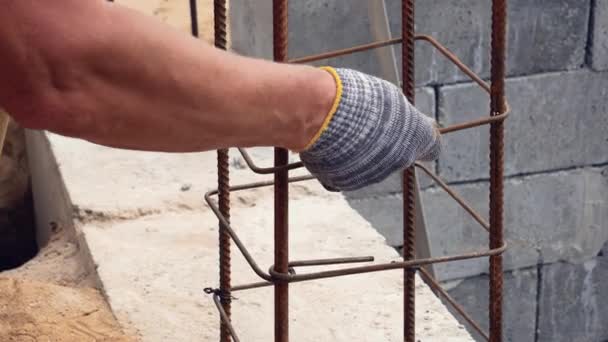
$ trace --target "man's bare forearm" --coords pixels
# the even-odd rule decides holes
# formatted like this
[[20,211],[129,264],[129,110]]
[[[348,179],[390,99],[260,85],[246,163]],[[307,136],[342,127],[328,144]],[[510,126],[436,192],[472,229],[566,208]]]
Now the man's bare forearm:
[[304,66],[283,65],[234,55],[216,49],[140,14],[102,0],[56,0],[52,4],[31,0],[5,1],[7,8],[0,16],[3,24],[0,28],[0,74],[4,75],[0,85],[0,107],[5,107],[16,120],[31,128],[45,129],[111,146],[134,149],[178,152],[201,151],[230,146],[280,146],[297,150],[304,147],[320,127],[335,97],[334,79],[324,71]]

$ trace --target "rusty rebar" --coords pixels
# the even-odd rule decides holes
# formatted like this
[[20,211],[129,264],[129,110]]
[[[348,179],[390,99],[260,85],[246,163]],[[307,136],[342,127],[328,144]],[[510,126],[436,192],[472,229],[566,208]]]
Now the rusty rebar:
[[362,52],[373,49],[390,46],[391,45],[397,44],[402,42],[402,38],[400,37],[381,41],[369,43],[347,48],[302,57],[295,58],[289,60],[290,63],[299,64],[309,63],[313,62],[337,57],[355,53]]
[[[227,319],[231,320],[231,241],[230,236],[226,231],[225,225],[219,222],[219,245],[220,283],[221,303]],[[229,223],[230,220],[230,194],[229,185],[230,181],[229,162],[229,149],[218,149],[217,154],[218,180],[218,194],[219,210]],[[217,48],[224,50],[227,48],[227,15],[226,0],[214,0],[214,43]],[[220,342],[230,342],[230,330],[223,320],[220,326]],[[196,11],[192,14],[196,16]],[[195,0],[190,1],[196,3]]]
[[[292,59],[288,62],[300,64],[303,63],[308,63],[365,51],[379,48],[401,43],[403,42],[403,37],[389,39],[360,45],[343,49],[336,50]],[[489,93],[490,89],[489,85],[480,77],[460,60],[456,55],[430,35],[421,34],[419,35],[414,35],[414,40],[422,40],[427,42],[433,46],[436,50],[448,59],[458,68],[486,91]]]
[[425,166],[422,163],[416,162],[414,166],[422,170],[438,185],[456,201],[464,210],[470,214],[472,218],[480,224],[485,230],[489,232],[490,228],[489,223],[466,202],[463,197],[458,194],[442,180],[430,170]]
[[[274,213],[275,217],[274,228],[274,262],[278,272],[289,273],[289,257],[288,182],[288,177],[289,171],[285,169],[275,172],[274,203]],[[287,62],[288,37],[288,0],[273,0],[273,50],[274,60],[278,62]],[[289,342],[289,286],[288,282],[275,282],[275,342]],[[275,148],[275,167],[280,167],[288,164],[289,158],[288,150],[281,148]]]
[[[257,173],[275,173],[275,181],[247,184],[227,188],[236,191],[274,185],[275,189],[275,264],[266,272],[260,268],[230,225],[229,220],[213,202],[210,196],[221,193],[220,189],[206,193],[205,198],[225,229],[228,236],[232,239],[251,267],[264,281],[231,287],[228,291],[239,291],[268,286],[275,286],[275,341],[287,342],[289,338],[288,283],[397,269],[404,269],[404,312],[404,341],[414,341],[415,333],[414,289],[415,273],[422,265],[490,256],[491,263],[490,310],[491,321],[490,333],[492,341],[500,341],[501,330],[502,260],[500,256],[506,248],[502,234],[502,159],[504,122],[508,114],[508,107],[504,98],[504,32],[498,28],[501,9],[493,5],[492,88],[446,48],[430,36],[414,34],[414,0],[403,0],[403,37],[313,56],[304,57],[290,62],[300,62],[316,60],[331,54],[340,55],[403,42],[402,60],[403,64],[403,91],[410,101],[414,103],[414,40],[426,40],[492,96],[492,116],[441,128],[443,134],[487,124],[491,124],[491,168],[490,225],[453,190],[421,164],[415,165],[426,172],[482,226],[491,231],[490,250],[415,260],[414,232],[415,174],[413,167],[404,172],[404,261],[379,264],[300,274],[295,274],[295,267],[371,261],[370,257],[288,261],[288,182],[311,180],[311,176],[288,178],[288,170],[302,167],[301,163],[288,164],[288,153],[282,149],[275,149],[275,167],[261,168],[256,166],[245,151],[241,151],[248,165]],[[287,0],[273,0],[273,24],[274,57],[276,61],[283,62],[287,61]],[[228,316],[221,306],[217,306],[222,320],[236,338]],[[456,306],[457,310],[475,329],[480,328],[460,307]],[[435,283],[431,287],[440,294],[448,294]],[[226,293],[219,288],[214,299],[218,305],[219,296]],[[493,226],[495,222],[500,222],[498,227]],[[506,3],[494,0],[495,4]],[[494,236],[497,231],[501,232],[499,236]]]
[[225,311],[225,307],[222,302],[223,295],[220,291],[216,291],[213,295],[213,299],[217,309],[220,314],[221,325],[226,327],[228,336],[232,338],[234,342],[240,342],[240,340],[234,329],[233,325],[231,324],[231,320],[229,314]]
[[238,148],[238,152],[239,151],[248,167],[255,173],[260,174],[273,174],[278,171],[285,170],[292,170],[304,167],[304,164],[301,162],[297,162],[291,163],[277,167],[261,167],[255,164],[255,163],[247,151],[243,148]]
[[[490,129],[490,223],[490,247],[502,245],[504,241],[503,230],[503,201],[504,191],[503,187],[504,167],[504,121],[492,122]],[[491,77],[491,116],[499,115],[507,110],[505,93],[506,55],[506,30],[507,0],[492,0]],[[490,256],[490,299],[489,310],[490,342],[502,342],[502,292],[503,282],[502,255]]]
[[[414,14],[415,10],[414,5],[414,0],[402,0],[402,85],[403,91],[408,100],[413,104],[415,103],[415,59],[414,52],[415,47]],[[409,261],[415,259],[416,255],[415,246],[415,188],[416,184],[415,171],[414,167],[410,167],[403,172],[403,247],[402,252],[404,261]],[[405,342],[415,342],[415,281],[416,269],[409,268],[403,270],[404,284],[404,326],[403,334]]]
[[442,297],[448,304],[462,316],[465,321],[487,341],[489,340],[489,337],[485,331],[481,327],[465,310],[451,295],[434,279],[432,275],[423,268],[420,268],[420,274],[422,278],[431,289],[438,297]]
[[[291,282],[296,282],[315,279],[319,279],[344,275],[356,274],[403,268],[410,268],[435,263],[469,259],[499,254],[507,247],[505,243],[499,248],[489,250],[442,257],[423,259],[419,259],[401,262],[394,262],[353,268],[293,275],[288,272],[278,272],[271,265],[272,272],[265,272],[258,264],[234,230],[220,212],[218,207],[213,201],[212,196],[218,195],[218,190],[213,190],[206,193],[204,197],[210,208],[222,223],[226,226],[226,230],[245,259],[253,271],[261,278],[271,283],[280,280]],[[231,192],[235,192],[276,185],[274,181],[259,182],[240,185],[230,187]],[[315,178],[311,176],[292,177],[287,181],[290,183],[309,181]],[[451,195],[459,200],[456,202],[462,205],[466,202],[452,190]],[[356,262],[360,262],[365,261],[368,257],[346,258]],[[336,260],[344,260],[342,259],[328,259],[322,264],[337,264]],[[302,262],[297,261],[293,261],[288,264],[288,268],[297,265]],[[321,260],[314,260],[312,262],[321,263]],[[481,217],[477,212],[474,216]],[[312,261],[309,260],[304,263],[309,263]]]

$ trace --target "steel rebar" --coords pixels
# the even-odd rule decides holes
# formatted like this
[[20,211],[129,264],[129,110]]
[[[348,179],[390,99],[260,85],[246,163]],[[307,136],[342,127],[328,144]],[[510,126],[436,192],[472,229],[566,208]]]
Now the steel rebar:
[[[403,39],[402,44],[402,85],[403,91],[408,100],[413,104],[415,103],[415,65],[414,48],[415,44],[414,19],[414,0],[402,0],[402,35]],[[402,252],[404,261],[409,261],[415,259],[416,255],[415,248],[415,190],[416,183],[414,167],[410,167],[403,172],[403,247]],[[404,328],[403,334],[405,342],[415,342],[415,283],[416,269],[404,269],[403,273],[404,283]]]
[[[289,183],[288,176],[289,172],[286,168],[275,172],[274,203],[274,239],[274,258],[275,266],[278,272],[289,273],[289,242],[288,195]],[[286,62],[288,45],[288,0],[273,0],[273,50],[274,60],[278,62]],[[289,286],[288,282],[277,281],[275,285],[275,342],[289,342]],[[288,164],[289,159],[288,150],[281,148],[275,148],[275,167],[280,167]]]
[[432,275],[423,268],[419,270],[422,278],[431,289],[438,297],[442,297],[446,302],[456,310],[459,315],[461,315],[470,326],[487,341],[489,340],[489,337],[485,331],[481,327],[465,310],[461,305],[456,302],[452,296],[450,296],[448,292],[434,279]]
[[[504,241],[503,230],[503,201],[504,191],[503,187],[504,167],[504,121],[498,121],[491,124],[490,129],[490,229],[489,247],[502,245]],[[491,116],[499,115],[507,110],[505,95],[506,53],[506,30],[507,0],[492,0],[492,7],[491,70]],[[490,277],[489,323],[490,327],[490,342],[502,342],[502,294],[503,280],[502,255],[491,256],[489,269]]]
[[[232,312],[231,303],[231,241],[230,236],[226,231],[226,226],[220,222],[219,227],[219,233],[220,295],[220,300],[227,319],[230,320]],[[219,149],[217,153],[218,177],[218,199],[220,212],[230,221],[230,195],[229,149]],[[214,0],[214,43],[217,48],[224,50],[227,48],[227,15],[226,0]],[[231,333],[229,328],[226,324],[222,323],[220,327],[220,342],[229,342]]]
[[[275,286],[275,341],[289,342],[289,283],[397,269],[403,269],[404,283],[404,341],[415,341],[415,273],[422,265],[490,256],[490,341],[501,341],[502,327],[502,254],[506,248],[502,226],[503,186],[502,182],[504,145],[503,141],[504,121],[508,115],[508,107],[504,94],[504,76],[506,1],[493,0],[492,15],[492,64],[491,87],[446,48],[429,35],[414,35],[414,0],[402,0],[402,10],[403,20],[402,37],[297,59],[290,61],[300,63],[351,53],[402,42],[403,82],[403,92],[410,102],[414,103],[414,40],[426,40],[481,87],[491,95],[491,116],[442,128],[443,134],[488,124],[491,126],[490,220],[489,224],[453,190],[421,164],[415,165],[426,172],[476,220],[482,227],[490,230],[490,250],[449,256],[416,259],[414,240],[415,236],[415,174],[414,166],[405,171],[403,179],[404,239],[403,261],[301,274],[292,273],[294,267],[313,265],[329,265],[354,262],[371,261],[370,257],[289,261],[288,234],[288,184],[293,181],[310,180],[311,176],[288,178],[288,170],[302,167],[301,163],[288,164],[287,150],[275,148],[275,167],[263,168],[257,167],[245,151],[241,151],[248,165],[256,173],[274,173],[274,181],[249,184],[231,187],[226,183],[227,190],[238,191],[263,186],[275,185],[275,263],[266,273],[260,268],[231,227],[229,221],[229,213],[225,216],[220,207],[216,207],[210,199],[211,195],[221,193],[221,189],[207,193],[205,198],[225,229],[228,236],[232,239],[256,274],[265,281],[235,286],[227,291],[239,291],[268,286]],[[273,0],[273,26],[274,60],[280,62],[287,62],[287,0]],[[479,326],[455,302],[448,300],[467,321],[486,338]],[[233,327],[223,306],[218,306],[223,323],[233,332]],[[436,292],[443,295],[448,294],[435,282],[431,286]],[[227,293],[220,289],[215,296]]]

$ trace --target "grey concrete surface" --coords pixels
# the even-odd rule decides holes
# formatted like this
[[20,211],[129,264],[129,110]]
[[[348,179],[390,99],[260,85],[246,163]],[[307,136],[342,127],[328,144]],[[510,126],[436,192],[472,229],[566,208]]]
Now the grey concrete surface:
[[602,341],[608,340],[608,307],[604,304],[608,294],[608,259],[605,255],[580,264],[558,263],[542,266],[542,283],[539,303],[538,342]]
[[[506,125],[505,164],[505,174],[510,175],[566,168],[584,165],[599,164],[608,162],[608,104],[608,73],[597,73],[585,71],[554,73],[528,77],[509,79],[507,83],[507,92],[512,111]],[[440,175],[449,181],[475,180],[489,177],[489,131],[486,126],[461,132],[457,132],[444,137],[445,145],[444,153],[439,161]],[[439,98],[439,117],[442,124],[451,124],[480,117],[488,114],[489,98],[478,87],[470,84],[441,87]]]
[[[503,279],[504,297],[504,320],[509,323],[504,325],[503,338],[505,342],[515,342],[534,341],[536,326],[537,273],[536,268],[528,268],[510,272],[506,272]],[[488,329],[488,313],[489,303],[487,294],[489,290],[489,278],[485,275],[471,278],[445,284],[451,288],[447,291],[453,298],[464,307],[465,311],[471,315],[480,324],[486,333]],[[483,341],[482,337],[474,330],[468,329],[477,341]]]
[[[76,229],[82,236],[81,243],[89,249],[104,291],[121,324],[144,341],[213,341],[217,339],[218,316],[211,299],[201,292],[204,287],[217,285],[217,219],[202,201],[202,193],[216,186],[215,153],[177,154],[148,153],[116,150],[50,134],[50,146],[72,205]],[[291,304],[292,339],[301,341],[400,341],[402,318],[402,272],[396,271],[292,285]],[[349,207],[341,195],[327,192],[315,181],[291,185],[290,197],[291,237],[291,257],[295,259],[364,255],[374,255],[379,262],[399,259],[398,255],[371,226],[366,220]],[[232,194],[232,223],[262,267],[272,264],[272,188]],[[422,341],[471,341],[470,336],[419,278],[417,292],[417,334]],[[234,302],[235,324],[244,341],[266,341],[272,336],[272,290],[263,289],[239,294]],[[237,252],[233,251],[233,280],[239,284],[258,280]],[[264,179],[242,168],[242,161],[233,153],[232,179],[235,184]],[[270,163],[266,149],[253,152],[260,164]]]
[[[584,64],[589,15],[590,1],[572,0],[511,0],[508,5],[508,54],[507,63],[509,75],[519,75],[579,68]],[[489,76],[490,64],[489,56],[491,15],[489,2],[484,0],[443,0],[435,1],[417,0],[416,5],[416,29],[418,33],[431,34],[455,53],[470,67],[476,72],[485,77]],[[421,42],[417,44],[416,61],[416,80],[419,85],[434,83],[450,83],[468,79],[426,43]],[[386,0],[387,11],[390,17],[391,29],[394,36],[401,36],[401,0]]]
[[608,70],[608,0],[594,0],[593,25],[591,55],[591,64],[593,69],[598,70]]
[[[605,190],[608,186],[608,168],[589,168],[506,180],[505,188],[505,232],[509,247],[505,255],[505,269],[513,269],[537,265],[541,252],[545,263],[565,260],[580,262],[595,256],[608,238],[608,194]],[[433,256],[448,255],[487,248],[487,233],[455,202],[440,189],[432,188],[421,191],[424,207],[431,252]],[[349,200],[349,204],[371,223],[385,237],[390,245],[400,246],[402,242],[402,195],[392,195],[376,198]],[[442,280],[463,278],[487,272],[487,259],[479,259],[449,264],[436,265],[437,277]],[[488,182],[455,185],[453,188],[467,200],[470,205],[486,217],[488,209]]]

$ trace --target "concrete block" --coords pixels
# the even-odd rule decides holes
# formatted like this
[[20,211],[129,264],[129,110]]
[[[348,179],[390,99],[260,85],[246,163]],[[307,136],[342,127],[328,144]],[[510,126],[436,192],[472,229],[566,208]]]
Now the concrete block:
[[593,25],[591,55],[591,64],[593,69],[598,70],[608,70],[608,0],[595,0],[594,4]]
[[[289,57],[294,58],[346,48],[383,39],[388,39],[390,35],[383,2],[379,1],[355,0],[304,0],[289,2]],[[267,58],[272,58],[272,1],[268,0],[255,1],[235,0],[231,2],[231,26],[232,48],[239,53]],[[388,47],[317,62],[314,65],[331,65],[352,68],[383,77],[393,82],[397,82],[396,67],[392,49]]]
[[[584,71],[557,73],[511,79],[507,83],[507,92],[512,111],[506,125],[505,164],[505,174],[508,175],[557,169],[608,162],[608,135],[605,130],[608,125],[608,73],[599,73]],[[486,126],[446,135],[444,152],[438,163],[441,175],[449,181],[457,181],[488,178],[489,170],[489,128]],[[469,84],[441,87],[439,97],[439,119],[442,124],[448,125],[478,118],[489,114],[489,97],[476,86]]]
[[542,266],[542,279],[540,291],[538,327],[538,342],[603,341],[608,340],[608,326],[606,322],[608,318],[608,307],[605,302],[608,297],[608,260],[605,256],[580,264],[558,263]]
[[[358,190],[344,193],[347,198],[363,198],[398,193],[402,192],[402,172],[400,171],[390,176],[384,181],[374,185]],[[426,87],[424,88],[418,88],[416,92],[416,103],[418,109],[430,116],[435,117],[435,92],[433,88]],[[432,185],[432,180],[424,174],[420,172],[418,174],[418,180],[421,188],[426,188]],[[435,170],[435,162],[426,164],[431,170]]]
[[[578,68],[584,64],[590,2],[577,0],[556,1],[552,0],[511,0],[509,4],[508,48],[509,50],[507,62],[509,76]],[[435,1],[417,0],[416,5],[416,32],[432,35],[454,52],[467,65],[486,78],[490,71],[490,62],[489,55],[491,28],[491,12],[490,3],[485,0],[443,0]],[[426,43],[421,42],[417,44],[416,59],[417,63],[416,78],[418,84],[441,83],[449,83],[468,79],[462,73]],[[391,30],[394,36],[401,36],[401,0],[386,0],[387,11],[390,19]],[[401,45],[395,49],[400,54]]]
[[[503,340],[509,342],[534,342],[536,323],[537,281],[537,272],[535,267],[506,273],[504,275],[503,296]],[[489,331],[488,323],[489,291],[489,278],[486,274],[452,282],[446,284],[449,293],[465,310],[473,319],[481,325],[485,332]],[[477,341],[483,341],[482,337],[475,331],[469,327],[465,321],[454,311],[452,311]],[[447,303],[447,307],[453,310]]]
[[[538,264],[541,254],[543,262],[554,262],[560,260],[579,262],[597,255],[608,236],[608,169],[593,168],[539,175],[507,180],[505,184],[505,233],[509,246],[504,258],[506,270],[532,266]],[[487,249],[488,235],[459,205],[440,189],[432,188],[422,191],[422,197],[431,255],[436,256],[456,254]],[[390,245],[399,246],[402,240],[402,196],[395,195],[374,199],[352,201],[348,202],[385,237]],[[487,258],[436,265],[436,275],[440,280],[457,279],[484,273],[488,270]],[[453,186],[454,190],[463,196],[473,208],[486,217],[488,212],[488,182]]]

